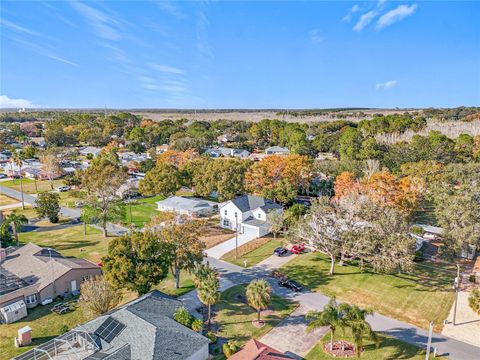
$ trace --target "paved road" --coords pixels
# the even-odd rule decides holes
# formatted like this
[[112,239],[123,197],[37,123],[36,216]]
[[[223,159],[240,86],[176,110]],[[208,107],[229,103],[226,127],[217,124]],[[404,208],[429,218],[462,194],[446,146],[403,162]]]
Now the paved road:
[[[129,230],[122,226],[108,222],[107,227],[107,233],[118,236],[125,234]],[[22,201],[22,194],[21,192],[4,186],[0,186],[0,193],[12,198]],[[60,212],[64,217],[73,218],[79,218],[81,214],[80,209],[64,207],[61,207]],[[31,194],[23,193],[25,203],[34,207],[36,203],[36,197]],[[92,225],[93,227],[104,230],[100,226],[96,225]]]
[[[319,311],[328,303],[329,297],[316,292],[306,291],[299,293],[294,293],[284,288],[278,286],[277,281],[269,276],[272,266],[266,261],[254,267],[245,269],[214,258],[205,259],[220,273],[221,279],[222,289],[229,285],[247,283],[256,278],[264,278],[269,281],[275,294],[296,301],[303,307]],[[406,323],[376,313],[367,319],[374,330],[382,332],[388,335],[408,343],[413,344],[421,348],[426,348],[428,336],[427,331]],[[437,348],[437,353],[448,357],[455,360],[480,360],[480,348],[472,345],[449,338],[438,334],[434,334],[432,340],[432,347]],[[200,303],[194,294],[189,293],[179,299],[189,296],[189,303],[185,305],[192,310],[199,307]],[[274,257],[269,261],[275,261]]]

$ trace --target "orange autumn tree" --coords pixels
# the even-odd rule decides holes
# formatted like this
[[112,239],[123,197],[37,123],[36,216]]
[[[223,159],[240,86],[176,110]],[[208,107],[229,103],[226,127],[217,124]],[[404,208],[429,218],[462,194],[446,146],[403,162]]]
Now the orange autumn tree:
[[199,157],[198,153],[194,149],[190,149],[185,151],[181,151],[169,150],[163,153],[158,156],[156,162],[157,166],[164,164],[172,165],[176,167],[180,170],[184,168],[188,164],[195,159]]
[[312,161],[305,156],[299,155],[275,156],[267,156],[264,160],[254,163],[248,170],[245,176],[245,188],[248,192],[282,202],[287,202],[296,196],[298,188],[308,186],[312,179]]
[[369,179],[365,179],[361,181],[357,181],[351,173],[346,172],[339,175],[336,180],[334,186],[336,198],[341,198],[345,196],[356,192],[361,195],[367,196],[373,201],[383,206],[388,206],[395,207],[408,216],[417,208],[421,199],[424,188],[424,184],[423,180],[409,176],[398,178],[393,175],[388,171],[380,171],[374,173]]

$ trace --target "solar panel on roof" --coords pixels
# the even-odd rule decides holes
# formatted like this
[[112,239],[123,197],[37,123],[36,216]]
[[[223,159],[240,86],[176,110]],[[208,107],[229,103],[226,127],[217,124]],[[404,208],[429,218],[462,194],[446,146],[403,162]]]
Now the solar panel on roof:
[[99,327],[95,332],[96,336],[97,335],[104,340],[109,343],[127,326],[109,316]]

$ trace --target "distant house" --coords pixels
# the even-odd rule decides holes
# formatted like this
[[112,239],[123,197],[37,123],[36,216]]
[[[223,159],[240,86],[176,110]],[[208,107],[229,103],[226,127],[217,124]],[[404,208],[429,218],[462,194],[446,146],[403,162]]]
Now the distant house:
[[84,156],[92,155],[94,157],[98,156],[102,149],[97,147],[87,146],[79,151],[80,154]]
[[176,310],[182,306],[182,302],[158,291],[153,291],[102,316],[96,318],[15,358],[19,360],[38,358],[38,354],[47,359],[80,359],[151,360],[207,360],[209,356],[209,339],[175,321],[173,317]]
[[250,339],[244,346],[241,350],[231,356],[228,360],[277,360],[294,359],[294,358],[271,347],[260,342],[260,341],[254,339]]
[[270,225],[267,216],[271,211],[278,211],[283,212],[283,207],[269,200],[260,197],[245,195],[223,203],[220,207],[220,226],[228,229],[235,230],[237,226],[239,231],[242,233],[249,232],[253,233],[257,237],[264,236],[270,232]]
[[231,148],[223,147],[212,147],[204,153],[208,155],[215,158],[223,156],[224,157],[230,157],[247,158],[250,154],[250,152],[246,150],[240,149]]
[[169,150],[169,145],[167,144],[163,144],[161,145],[157,145],[156,148],[156,154],[161,154]]
[[193,198],[184,197],[176,196],[170,196],[169,198],[156,202],[157,206],[157,210],[161,211],[174,212],[179,214],[186,215],[194,217],[199,217],[208,216],[218,212],[218,204],[214,202]]
[[278,146],[273,146],[266,149],[265,148],[265,153],[268,155],[287,155],[291,152],[286,148]]
[[66,258],[53,249],[43,248],[33,243],[29,243],[8,253],[6,249],[0,249],[1,263],[0,283],[2,283],[0,290],[0,310],[6,306],[14,304],[25,304],[26,308],[32,308],[50,299],[55,299],[56,297],[78,292],[82,282],[92,276],[101,275],[101,268],[97,265],[84,259],[72,258]]
[[221,143],[225,143],[230,142],[234,139],[234,136],[230,134],[223,134],[217,137],[217,142]]
[[268,157],[268,155],[264,153],[252,153],[249,155],[249,159],[253,161],[260,161],[267,157]]

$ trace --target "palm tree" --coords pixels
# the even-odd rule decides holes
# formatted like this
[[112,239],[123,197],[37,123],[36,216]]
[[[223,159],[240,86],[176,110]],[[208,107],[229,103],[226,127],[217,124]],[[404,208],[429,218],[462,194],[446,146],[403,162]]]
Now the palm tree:
[[320,327],[329,326],[331,334],[330,345],[330,349],[333,350],[333,340],[336,329],[340,327],[343,328],[342,313],[340,312],[338,303],[336,301],[335,297],[333,297],[321,312],[311,311],[306,314],[306,320],[309,321],[307,328],[308,332]]
[[266,309],[271,301],[271,288],[267,281],[262,279],[258,279],[256,280],[252,280],[246,289],[246,295],[248,303],[251,307],[257,310],[258,317],[257,321],[260,322],[260,314],[261,310]]
[[342,322],[344,326],[350,328],[354,341],[356,348],[357,357],[360,357],[361,351],[363,344],[363,339],[366,337],[375,342],[377,349],[379,345],[379,340],[377,335],[372,329],[369,323],[365,319],[366,315],[371,315],[374,313],[370,310],[361,309],[357,306],[344,303],[339,306],[339,309],[342,314]]
[[22,205],[22,209],[25,210],[24,200],[23,185],[22,167],[23,161],[22,156],[19,152],[15,153],[13,157],[13,161],[19,168],[20,183],[21,193]]
[[212,324],[211,323],[211,306],[215,304],[219,299],[220,294],[219,289],[220,285],[218,275],[213,269],[208,274],[201,279],[197,288],[197,294],[199,299],[203,304],[208,306],[208,325]]
[[6,231],[6,228],[7,230],[9,226],[11,226],[13,234],[17,243],[17,247],[19,243],[18,234],[18,233],[21,229],[22,226],[28,223],[28,219],[22,214],[17,214],[14,212],[11,213],[5,217],[4,221],[1,226],[1,231]]

